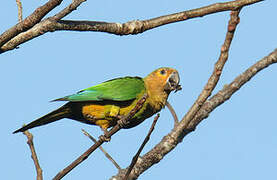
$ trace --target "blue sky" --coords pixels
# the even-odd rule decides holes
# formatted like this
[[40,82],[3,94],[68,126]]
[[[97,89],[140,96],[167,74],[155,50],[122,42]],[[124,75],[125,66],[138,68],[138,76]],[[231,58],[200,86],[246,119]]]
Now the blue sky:
[[[164,26],[151,30],[139,35],[117,36],[104,33],[86,32],[60,32],[48,33],[21,45],[19,49],[2,54],[0,58],[1,100],[1,121],[0,134],[3,140],[0,157],[3,165],[1,176],[5,179],[35,179],[35,170],[25,136],[21,134],[11,134],[14,130],[62,105],[59,101],[52,103],[48,101],[70,94],[112,78],[124,76],[145,76],[157,67],[166,66],[176,68],[180,74],[183,90],[170,96],[169,101],[174,107],[180,119],[193,103],[205,84],[219,55],[221,46],[225,37],[227,23],[229,19],[229,11],[216,14]],[[159,163],[139,177],[146,180],[155,178],[164,179],[174,178],[195,180],[206,179],[220,180],[247,179],[276,179],[277,128],[276,115],[277,65],[273,65],[260,73],[238,91],[230,100],[219,107],[189,135],[170,153]],[[243,9],[240,15],[241,21],[238,27],[231,47],[228,61],[216,89],[215,93],[258,60],[267,55],[276,48],[276,24],[274,20],[277,1],[266,1]],[[91,141],[81,133],[82,127],[97,138],[101,133],[100,128],[65,119],[48,125],[30,130],[33,134],[36,149],[45,179],[50,179],[87,149],[91,145]],[[93,20],[113,22],[124,22],[136,19],[140,20],[199,7],[220,1],[172,1],[168,0],[127,2],[107,0],[108,1],[87,1],[65,19]],[[137,127],[121,131],[112,137],[111,141],[103,146],[123,168],[127,167],[143,140],[154,118],[150,118]],[[104,157],[103,153],[98,150],[63,179],[107,179],[117,173],[117,169]],[[173,121],[168,110],[164,109],[149,142],[143,151],[143,155],[173,128]],[[17,9],[15,1],[3,1],[0,12],[1,22],[0,33],[17,23]],[[37,7],[47,1],[23,1],[23,16],[27,16]],[[56,13],[71,1],[65,1],[62,6],[55,9]]]

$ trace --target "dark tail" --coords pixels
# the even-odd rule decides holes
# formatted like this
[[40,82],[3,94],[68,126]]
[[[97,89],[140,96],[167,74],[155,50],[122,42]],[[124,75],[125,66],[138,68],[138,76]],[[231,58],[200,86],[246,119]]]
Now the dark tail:
[[65,105],[54,111],[50,112],[51,113],[44,115],[46,116],[41,117],[34,121],[13,132],[14,133],[23,132],[34,127],[40,126],[43,125],[59,120],[63,118],[66,118],[71,116],[71,111],[70,107],[65,104]]

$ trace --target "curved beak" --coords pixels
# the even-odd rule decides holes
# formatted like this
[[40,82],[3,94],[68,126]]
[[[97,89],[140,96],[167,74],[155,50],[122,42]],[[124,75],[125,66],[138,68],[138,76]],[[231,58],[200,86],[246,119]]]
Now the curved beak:
[[181,85],[179,85],[179,81],[180,81],[179,75],[177,71],[174,71],[168,78],[165,86],[165,90],[170,92],[174,90],[176,91],[174,92],[176,92],[182,89]]

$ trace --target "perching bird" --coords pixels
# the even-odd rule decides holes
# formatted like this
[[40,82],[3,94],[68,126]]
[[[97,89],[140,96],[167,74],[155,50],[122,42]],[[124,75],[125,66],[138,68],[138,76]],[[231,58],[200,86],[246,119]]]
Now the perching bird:
[[126,115],[135,107],[138,100],[146,93],[148,96],[142,108],[130,119],[128,124],[123,128],[129,128],[134,127],[161,110],[165,106],[169,93],[174,90],[177,91],[181,89],[179,82],[179,75],[176,69],[164,67],[154,71],[144,78],[136,77],[125,77],[113,79],[91,87],[83,90],[75,94],[54,100],[55,101],[70,101],[61,107],[15,131],[12,133],[23,132],[31,128],[43,125],[65,118],[76,120],[85,123],[100,126],[105,131],[110,127],[115,126],[119,117]]

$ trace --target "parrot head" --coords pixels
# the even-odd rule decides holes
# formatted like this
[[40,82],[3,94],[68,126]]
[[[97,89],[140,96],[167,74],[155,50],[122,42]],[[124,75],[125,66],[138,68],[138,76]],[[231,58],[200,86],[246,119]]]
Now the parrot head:
[[145,81],[148,87],[151,91],[155,91],[164,92],[167,94],[171,93],[170,92],[175,90],[175,92],[176,92],[182,89],[181,86],[180,84],[179,86],[180,79],[178,71],[175,69],[167,67],[163,67],[154,71],[144,78]]
[[163,67],[154,71],[144,78],[144,81],[147,93],[149,97],[148,98],[150,104],[158,111],[165,106],[169,93],[173,91],[177,92],[177,91],[181,90],[181,85],[180,87],[179,82],[180,80],[178,71],[172,68],[167,67]]

